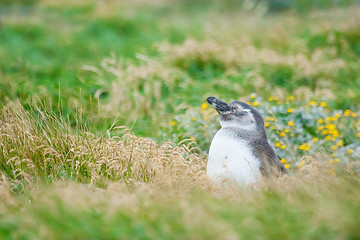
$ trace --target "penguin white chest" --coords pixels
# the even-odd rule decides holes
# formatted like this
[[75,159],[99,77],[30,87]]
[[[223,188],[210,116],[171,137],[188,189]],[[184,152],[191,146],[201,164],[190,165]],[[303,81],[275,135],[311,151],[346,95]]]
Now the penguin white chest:
[[244,139],[237,139],[225,134],[221,131],[218,131],[213,140],[210,147],[207,168],[207,174],[212,181],[219,182],[233,181],[239,185],[246,186],[251,183],[257,182],[261,179],[260,164],[259,160],[253,155],[252,151]]

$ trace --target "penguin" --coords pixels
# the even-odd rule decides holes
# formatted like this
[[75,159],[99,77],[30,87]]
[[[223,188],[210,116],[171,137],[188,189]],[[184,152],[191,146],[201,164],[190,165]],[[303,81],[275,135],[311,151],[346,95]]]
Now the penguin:
[[234,101],[228,104],[214,97],[208,97],[207,100],[209,104],[215,108],[219,115],[221,128],[215,135],[211,143],[209,151],[207,167],[207,175],[212,181],[221,183],[230,181],[235,183],[240,186],[246,187],[259,181],[264,177],[280,176],[287,173],[286,169],[267,140],[267,136],[265,130],[264,121],[260,113],[256,109],[245,103],[237,101]]

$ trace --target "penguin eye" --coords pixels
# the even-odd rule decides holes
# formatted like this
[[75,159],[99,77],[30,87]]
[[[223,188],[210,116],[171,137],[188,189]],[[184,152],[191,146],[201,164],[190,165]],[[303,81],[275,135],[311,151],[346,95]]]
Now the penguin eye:
[[236,112],[240,110],[239,109],[237,106],[232,106],[231,109],[232,112]]
[[243,109],[242,114],[246,114],[244,115],[249,114],[249,111],[248,110],[244,110]]
[[236,109],[235,114],[240,116],[241,115],[245,115],[249,114],[249,111],[251,110],[245,109]]

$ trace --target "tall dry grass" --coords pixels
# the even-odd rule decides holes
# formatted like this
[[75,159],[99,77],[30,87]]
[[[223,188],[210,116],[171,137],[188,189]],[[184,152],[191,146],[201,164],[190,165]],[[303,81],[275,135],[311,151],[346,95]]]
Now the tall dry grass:
[[[145,117],[157,121],[165,116],[166,110],[170,103],[166,99],[170,97],[170,93],[174,91],[185,77],[182,72],[174,68],[163,63],[140,54],[136,56],[141,62],[140,66],[129,62],[126,63],[114,55],[103,60],[101,64],[101,68],[90,66],[85,66],[84,69],[91,71],[97,74],[97,81],[104,87],[94,96],[98,97],[103,92],[108,92],[111,97],[111,101],[107,104],[103,104],[101,107],[105,115],[111,116],[118,115],[118,117],[126,122],[132,121],[137,118]],[[108,85],[108,79],[112,79]]]
[[[167,182],[176,181],[177,176],[183,177],[187,175],[188,181],[204,178],[205,159],[196,152],[198,152],[191,142],[186,141],[176,146],[170,143],[159,144],[148,138],[135,137],[129,130],[123,130],[121,136],[102,138],[87,132],[81,132],[77,134],[72,133],[66,122],[36,106],[31,110],[25,110],[19,103],[10,103],[2,110],[0,122],[0,145],[1,149],[0,158],[2,173],[11,181],[17,184],[26,184],[38,181],[72,180],[96,184],[100,184],[107,180],[129,182],[133,181],[148,182]],[[165,177],[169,181],[162,181]]]

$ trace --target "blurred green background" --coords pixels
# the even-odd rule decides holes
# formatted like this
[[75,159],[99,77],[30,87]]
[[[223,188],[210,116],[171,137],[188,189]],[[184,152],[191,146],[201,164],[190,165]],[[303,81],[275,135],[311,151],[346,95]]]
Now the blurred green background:
[[200,106],[210,94],[230,100],[246,100],[252,92],[266,99],[274,94],[282,100],[291,95],[327,101],[330,108],[337,109],[357,109],[360,99],[360,67],[358,63],[360,52],[360,33],[358,1],[344,0],[331,1],[287,0],[240,0],[210,1],[200,0],[192,1],[182,0],[160,1],[100,1],[80,0],[61,2],[46,0],[2,0],[0,10],[0,100],[3,104],[10,100],[18,100],[27,107],[35,101],[41,102],[70,121],[73,126],[84,121],[90,131],[102,135],[117,120],[116,124],[132,127],[136,134],[161,140],[174,133],[169,123],[190,108]]

